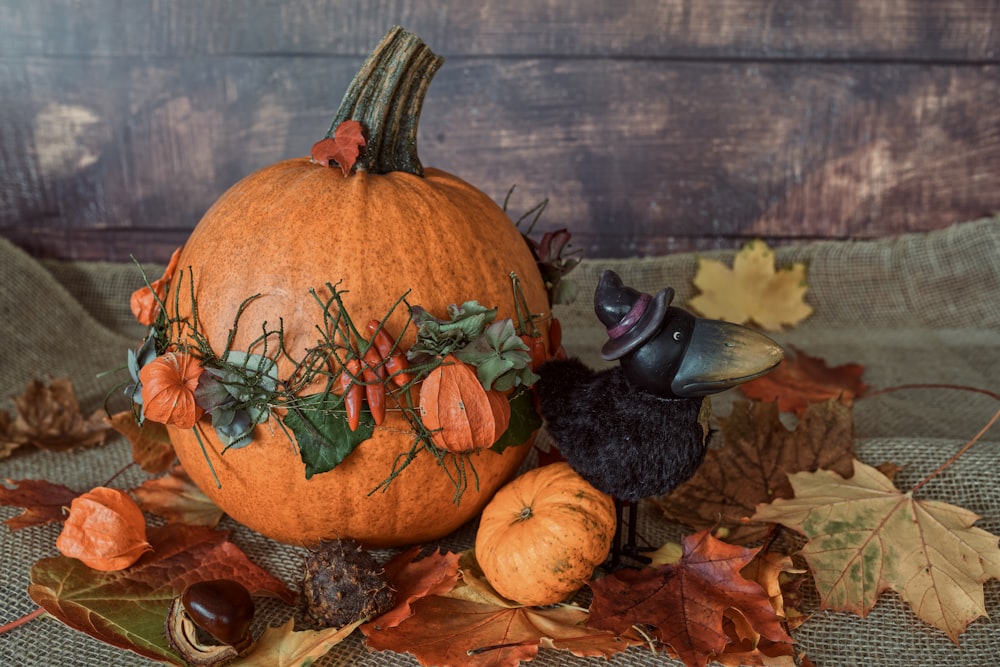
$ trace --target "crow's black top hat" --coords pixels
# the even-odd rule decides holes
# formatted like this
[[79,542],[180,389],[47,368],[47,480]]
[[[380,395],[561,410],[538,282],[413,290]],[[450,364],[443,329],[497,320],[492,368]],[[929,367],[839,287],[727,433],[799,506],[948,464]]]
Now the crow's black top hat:
[[600,350],[604,360],[616,360],[635,350],[652,337],[660,330],[674,295],[674,289],[667,287],[653,296],[623,285],[621,279],[614,271],[606,270],[601,274],[594,298],[595,310],[598,318],[607,328],[609,339]]

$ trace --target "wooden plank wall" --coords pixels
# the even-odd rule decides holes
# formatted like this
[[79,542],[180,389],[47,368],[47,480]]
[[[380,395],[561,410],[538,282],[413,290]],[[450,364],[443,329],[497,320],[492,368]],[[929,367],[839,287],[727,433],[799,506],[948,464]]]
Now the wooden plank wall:
[[734,246],[755,235],[777,242],[818,238],[869,238],[937,228],[1000,210],[1000,0],[329,0],[212,0],[204,2],[141,0],[3,0],[0,14],[0,233],[41,258],[163,261],[186,237],[211,202],[242,175],[281,158],[303,155],[321,137],[354,71],[390,25],[398,23],[417,33],[447,61],[431,86],[419,132],[423,163],[459,174],[499,201],[514,184],[513,213],[549,198],[543,228],[569,227],[588,256],[629,256]]

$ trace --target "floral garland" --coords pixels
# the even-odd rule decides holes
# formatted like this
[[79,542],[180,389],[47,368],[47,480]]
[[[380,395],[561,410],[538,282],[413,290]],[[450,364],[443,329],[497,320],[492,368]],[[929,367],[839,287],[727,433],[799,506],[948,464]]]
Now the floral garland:
[[[265,331],[248,349],[262,348],[262,354],[232,349],[232,335],[219,355],[199,330],[191,270],[178,272],[180,247],[173,254],[162,277],[133,292],[129,306],[139,322],[151,328],[139,348],[127,351],[130,380],[124,389],[139,424],[147,420],[194,431],[200,443],[207,421],[226,451],[251,444],[255,427],[272,418],[297,446],[308,477],[332,470],[381,425],[388,409],[401,412],[414,433],[413,445],[373,492],[390,484],[422,450],[431,453],[453,479],[457,503],[474,473],[468,454],[487,448],[497,452],[526,442],[541,423],[529,390],[538,377],[532,370],[552,357],[563,355],[558,319],[550,321],[548,346],[535,323],[539,316],[529,313],[517,275],[510,274],[517,318],[497,319],[497,310],[472,301],[450,306],[446,315],[438,317],[401,296],[381,320],[371,320],[362,329],[353,321],[343,303],[344,291],[328,283],[323,297],[317,290],[309,290],[322,311],[323,340],[296,361],[283,349],[283,330]],[[570,282],[562,278],[577,262],[564,256],[570,234],[561,230],[545,234],[539,244],[525,237],[546,280],[550,303],[565,300]],[[408,309],[407,326],[416,327],[416,341],[405,351],[384,324],[398,307]],[[190,319],[168,319],[166,300],[178,298],[187,275],[193,314]],[[277,358],[292,359],[294,369],[288,378],[279,378]],[[255,296],[241,304],[232,328],[235,332],[242,312]]]

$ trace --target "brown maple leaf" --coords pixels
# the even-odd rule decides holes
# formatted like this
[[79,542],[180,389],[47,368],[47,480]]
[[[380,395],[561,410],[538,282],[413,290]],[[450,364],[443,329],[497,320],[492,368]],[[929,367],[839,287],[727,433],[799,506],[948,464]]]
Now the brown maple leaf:
[[972,525],[980,518],[971,511],[939,501],[913,499],[912,493],[902,494],[887,477],[874,468],[854,460],[851,478],[826,470],[789,475],[795,497],[760,506],[753,519],[778,522],[806,535],[809,539],[801,552],[812,570],[823,609],[850,611],[865,617],[885,590],[895,590],[913,609],[919,618],[943,630],[955,643],[968,624],[980,616],[985,616],[983,583],[992,578],[1000,578],[1000,551],[998,537]]
[[869,387],[860,380],[865,368],[859,364],[846,364],[830,368],[822,358],[810,356],[793,347],[789,347],[793,355],[787,354],[780,364],[768,374],[740,386],[741,390],[748,397],[766,402],[777,401],[780,411],[793,412],[801,416],[809,404],[821,402],[831,399],[838,399],[846,405],[851,406],[855,397],[862,397]]
[[196,486],[179,464],[166,475],[159,478],[148,480],[132,491],[142,509],[165,518],[169,522],[175,522],[212,527],[216,526],[223,516],[223,511]]
[[29,596],[53,617],[73,628],[114,646],[132,651],[154,660],[176,664],[185,664],[180,656],[168,645],[163,628],[169,605],[188,585],[201,581],[224,578],[238,581],[254,594],[276,596],[291,605],[296,596],[285,584],[255,564],[230,540],[228,531],[217,531],[204,527],[170,524],[149,529],[148,538],[153,549],[125,571],[108,573],[92,570],[76,559],[64,557],[46,558],[35,563],[30,572]]
[[71,381],[66,378],[55,378],[47,386],[39,380],[32,380],[23,394],[14,398],[17,414],[12,429],[27,442],[33,444],[42,449],[59,451],[92,446],[103,443],[108,438],[109,428],[103,418],[104,410],[97,410],[88,417],[82,415]]
[[316,162],[328,167],[339,165],[344,176],[348,176],[353,168],[361,150],[366,144],[361,123],[355,120],[348,119],[340,123],[335,130],[334,135],[323,139],[313,145],[311,152],[312,159]]
[[590,583],[594,595],[588,625],[617,633],[625,632],[634,625],[652,626],[654,636],[661,642],[670,646],[687,667],[703,667],[723,652],[732,640],[724,628],[725,610],[735,610],[744,617],[756,633],[773,642],[788,643],[792,641],[772,607],[767,592],[757,583],[743,578],[740,573],[759,551],[728,544],[716,539],[706,530],[683,539],[683,556],[677,564],[621,571]]
[[854,453],[854,432],[851,409],[836,401],[813,404],[806,409],[794,431],[790,431],[782,424],[776,404],[751,401],[736,401],[729,416],[720,420],[720,432],[724,445],[720,448],[709,449],[704,462],[692,478],[669,494],[655,501],[667,516],[698,529],[717,527],[725,529],[727,541],[743,544],[762,538],[769,530],[769,525],[748,523],[744,520],[753,514],[758,504],[779,497],[792,497],[786,474],[807,470],[835,469],[849,476]]
[[38,526],[65,520],[70,502],[81,494],[65,486],[42,480],[23,480],[13,481],[7,478],[6,483],[14,487],[0,486],[0,505],[16,506],[25,508],[25,512],[4,521],[12,531],[31,526]]
[[106,423],[128,439],[132,446],[132,453],[133,461],[139,465],[145,472],[152,474],[160,474],[169,470],[176,457],[166,429],[166,425],[146,419],[141,426],[137,422],[135,417],[129,409],[105,418]]
[[810,315],[813,309],[803,300],[808,287],[805,278],[805,264],[798,263],[776,271],[774,252],[760,239],[748,243],[734,256],[732,269],[717,260],[699,259],[693,283],[701,292],[688,302],[692,309],[706,317],[742,324],[752,321],[767,330],[780,331],[783,325],[794,326]]
[[411,606],[416,600],[429,595],[442,595],[452,590],[459,580],[459,553],[443,553],[438,549],[420,559],[421,547],[417,546],[395,556],[384,566],[384,576],[395,591],[396,604],[394,608],[362,626],[362,631],[367,635],[373,630],[394,627],[413,614]]

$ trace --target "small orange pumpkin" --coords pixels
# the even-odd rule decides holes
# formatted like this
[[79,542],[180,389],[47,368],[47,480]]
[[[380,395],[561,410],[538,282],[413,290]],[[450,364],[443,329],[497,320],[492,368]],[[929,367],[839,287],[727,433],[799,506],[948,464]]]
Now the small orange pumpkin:
[[[416,36],[394,28],[362,68],[341,105],[330,134],[347,118],[362,122],[366,144],[349,175],[306,157],[279,162],[248,176],[220,197],[199,223],[184,246],[178,267],[176,300],[171,293],[165,301],[168,319],[194,321],[195,303],[202,342],[220,354],[229,340],[234,350],[261,354],[261,329],[282,325],[284,354],[276,355],[276,377],[289,378],[294,370],[290,355],[303,355],[317,344],[317,324],[323,316],[309,290],[328,299],[328,282],[343,290],[343,305],[355,322],[382,321],[388,331],[399,332],[401,350],[413,346],[416,333],[400,297],[442,316],[450,305],[472,300],[498,309],[497,318],[518,316],[510,275],[519,277],[526,306],[546,335],[549,318],[548,296],[535,259],[517,228],[491,198],[454,175],[422,166],[416,152],[417,119],[430,80],[441,62]],[[473,461],[478,488],[467,488],[455,505],[455,484],[437,457],[425,452],[408,459],[416,436],[412,425],[398,410],[387,410],[384,422],[332,470],[307,477],[296,447],[274,416],[256,426],[249,446],[227,450],[209,429],[168,428],[178,456],[191,478],[230,516],[271,538],[303,545],[336,537],[351,537],[373,547],[418,543],[442,537],[476,516],[492,495],[521,466],[530,446],[509,447],[501,454],[486,450]],[[386,487],[382,485],[402,461],[407,463]]]
[[524,605],[544,605],[558,603],[583,586],[609,554],[616,527],[616,514],[613,499],[592,486],[563,461],[531,470],[501,488],[483,511],[475,543],[476,558],[488,581],[504,597]]
[[505,396],[493,390],[487,391],[479,381],[475,370],[452,355],[448,355],[440,366],[433,370],[420,384],[420,406],[421,418],[425,427],[432,431],[431,438],[439,448],[455,453],[466,452],[487,448],[494,444],[507,428],[510,417],[510,406]]

